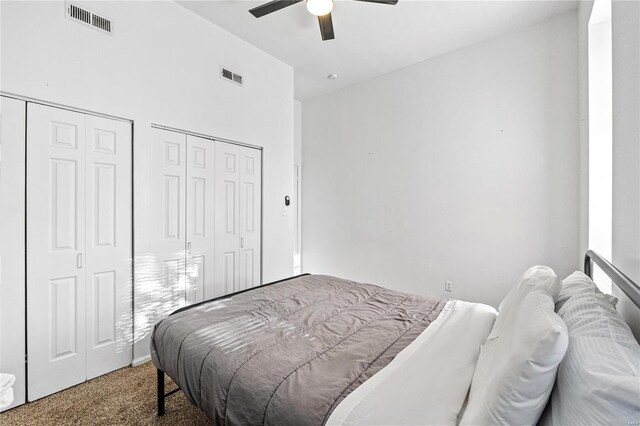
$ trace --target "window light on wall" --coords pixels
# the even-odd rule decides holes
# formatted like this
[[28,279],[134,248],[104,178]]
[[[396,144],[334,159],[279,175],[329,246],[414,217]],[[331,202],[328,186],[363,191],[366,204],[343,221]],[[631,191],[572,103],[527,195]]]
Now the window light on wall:
[[[612,181],[613,177],[612,164],[612,46],[611,23],[611,0],[595,0],[588,26],[588,48],[589,124],[588,128],[589,138],[589,225],[588,233],[589,247],[610,260],[612,255]],[[604,274],[596,268],[594,272],[594,280],[601,291],[611,294],[611,283]]]

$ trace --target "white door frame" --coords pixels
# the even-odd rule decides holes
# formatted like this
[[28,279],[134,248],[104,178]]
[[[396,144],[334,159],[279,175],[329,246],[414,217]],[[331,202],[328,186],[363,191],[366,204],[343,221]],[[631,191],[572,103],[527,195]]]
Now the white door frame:
[[124,117],[112,115],[81,108],[70,106],[36,98],[21,95],[2,91],[0,91],[0,96],[24,101],[30,103],[40,104],[46,106],[62,109],[109,119],[127,122],[133,125],[135,121]]

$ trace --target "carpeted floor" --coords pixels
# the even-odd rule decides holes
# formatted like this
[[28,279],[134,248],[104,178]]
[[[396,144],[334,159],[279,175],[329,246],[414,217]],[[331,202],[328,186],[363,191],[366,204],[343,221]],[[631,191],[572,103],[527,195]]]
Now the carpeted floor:
[[[139,366],[124,368],[44,398],[0,414],[0,425],[211,425],[210,420],[202,411],[187,401],[181,391],[166,398],[166,414],[162,417],[156,417],[156,371],[154,365],[149,362]],[[166,391],[175,387],[167,377]]]

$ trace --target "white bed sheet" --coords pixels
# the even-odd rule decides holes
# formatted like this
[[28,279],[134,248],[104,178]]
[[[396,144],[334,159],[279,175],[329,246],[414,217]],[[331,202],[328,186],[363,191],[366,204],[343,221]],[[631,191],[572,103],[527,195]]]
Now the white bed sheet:
[[327,422],[328,426],[341,425],[455,425],[467,395],[481,346],[485,341],[491,330],[497,314],[496,310],[488,305],[451,300],[446,304],[439,316],[420,336],[396,356],[394,360],[350,394],[335,409]]

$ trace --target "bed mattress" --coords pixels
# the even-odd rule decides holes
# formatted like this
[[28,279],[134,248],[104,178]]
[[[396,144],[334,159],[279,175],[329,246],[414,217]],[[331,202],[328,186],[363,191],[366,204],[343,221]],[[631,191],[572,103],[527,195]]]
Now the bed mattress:
[[334,409],[353,391],[387,365],[440,315],[447,301],[414,295],[324,275],[308,275],[261,287],[224,299],[203,303],[180,311],[159,322],[154,329],[151,341],[151,353],[154,364],[170,376],[180,387],[190,401],[205,411],[217,425],[265,424],[276,425],[318,425],[326,423]]

